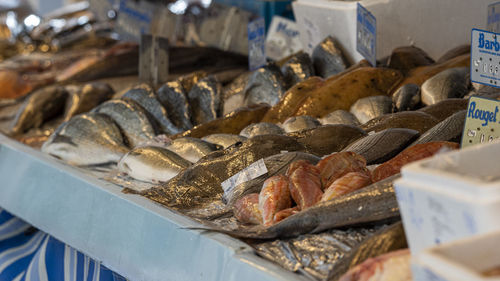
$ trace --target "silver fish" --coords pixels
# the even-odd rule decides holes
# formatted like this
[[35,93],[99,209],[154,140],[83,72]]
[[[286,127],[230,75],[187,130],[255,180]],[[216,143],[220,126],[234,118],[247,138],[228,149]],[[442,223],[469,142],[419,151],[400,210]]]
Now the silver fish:
[[360,123],[356,117],[351,113],[347,111],[343,110],[337,110],[325,115],[322,119],[321,117],[320,122],[324,125],[326,125],[331,124],[329,125],[342,124],[356,126],[360,126]]
[[460,142],[460,138],[462,134],[466,117],[467,110],[464,110],[457,112],[452,115],[439,123],[420,136],[412,145],[417,144],[438,141],[445,141]]
[[158,126],[161,132],[171,135],[177,134],[183,131],[174,125],[167,116],[167,112],[165,109],[156,98],[154,91],[153,89],[148,90],[144,88],[137,87],[130,90],[124,94],[123,98],[133,100],[146,110],[146,112],[150,114],[150,120],[154,120],[156,125]]
[[245,72],[239,76],[230,83],[223,88],[223,98],[224,102],[223,107],[223,115],[230,113],[241,107],[245,107],[245,89],[248,83],[250,76],[253,72]]
[[304,115],[300,116],[296,116],[290,117],[284,121],[282,126],[286,133],[296,132],[308,129],[312,129],[317,127],[321,125],[321,123],[315,118],[310,116]]
[[92,110],[92,112],[101,113],[108,115],[115,121],[123,133],[130,147],[134,147],[144,142],[146,142],[154,138],[156,134],[156,130],[150,120],[146,111],[138,104],[134,101],[129,99],[114,99],[105,102]]
[[312,76],[314,76],[314,69],[312,60],[308,54],[302,51],[294,54],[294,55],[285,62],[281,68],[281,70],[285,78],[286,82],[290,87],[298,83],[303,81]]
[[419,105],[420,101],[420,88],[418,85],[410,83],[411,84],[406,84],[401,87],[393,94],[392,98],[395,108],[399,111],[403,111],[414,110]]
[[245,89],[245,105],[248,106],[263,103],[268,104],[272,106],[278,103],[287,89],[283,76],[279,67],[274,64],[269,64],[261,68],[260,68],[253,72]]
[[470,86],[469,73],[469,69],[464,67],[460,68],[451,68],[441,72],[428,79],[422,84],[421,91],[421,98],[423,103],[427,105],[431,105],[449,98],[463,98],[469,91]]
[[183,138],[178,138],[173,141],[165,148],[176,153],[185,159],[193,163],[197,162],[203,157],[216,150],[220,147],[211,143],[196,138],[186,137],[181,137]]
[[106,83],[100,82],[93,82],[81,86],[71,85],[65,87],[68,94],[68,98],[66,102],[64,117],[63,121],[68,121],[72,117],[79,114],[84,113],[89,111],[103,102],[110,99],[114,93],[113,89]]
[[116,163],[129,150],[125,145],[124,140],[119,128],[113,120],[106,115],[98,113],[85,113],[72,118],[58,127],[41,148],[42,152],[49,154],[73,165],[83,166],[94,165],[98,165],[110,163]]
[[202,138],[202,140],[213,144],[222,146],[224,149],[238,142],[241,142],[246,140],[248,138],[239,135],[231,134],[212,134]]
[[166,182],[177,175],[181,171],[191,165],[191,163],[175,153],[167,149],[156,146],[145,146],[135,148],[122,157],[117,166],[119,171],[137,180],[154,183],[162,182]]
[[180,82],[176,81],[172,81],[164,84],[157,92],[157,97],[160,102],[165,108],[167,112],[169,119],[174,123],[176,127],[180,128],[183,130],[187,130],[192,129],[193,125],[191,121],[191,110],[184,88]]
[[261,123],[255,123],[251,124],[243,129],[240,133],[241,136],[248,138],[254,137],[254,136],[271,134],[280,135],[285,133],[285,132],[282,128],[275,124],[271,123],[263,122],[259,122]]
[[195,124],[202,124],[220,117],[222,112],[221,108],[221,104],[222,86],[214,77],[210,76],[200,80],[197,84],[196,83],[188,94],[188,97],[192,111],[192,122]]
[[340,47],[333,37],[328,36],[319,44],[314,48],[312,56],[313,64],[314,62],[315,73],[323,78],[327,78],[343,71],[348,67],[348,63]]
[[392,112],[392,107],[393,107],[391,98],[387,96],[371,96],[369,97],[361,98],[354,103],[350,109],[350,112],[355,115],[357,119],[361,122],[361,124],[365,123],[374,118]]

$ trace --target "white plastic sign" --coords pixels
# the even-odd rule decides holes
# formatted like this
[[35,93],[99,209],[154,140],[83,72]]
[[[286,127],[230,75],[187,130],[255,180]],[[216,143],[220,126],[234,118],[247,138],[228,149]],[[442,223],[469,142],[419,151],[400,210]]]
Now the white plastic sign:
[[371,13],[364,7],[361,4],[357,3],[357,15],[356,38],[356,48],[359,53],[374,66],[376,65],[376,19],[372,13]]
[[304,49],[300,40],[300,33],[296,22],[279,16],[274,16],[268,31],[265,44],[267,57],[276,60],[280,60],[288,56],[298,52]]
[[239,185],[243,183],[254,179],[267,173],[268,173],[267,168],[263,159],[260,159],[234,175],[228,179],[221,183],[223,189],[225,194],[231,193],[234,188]]

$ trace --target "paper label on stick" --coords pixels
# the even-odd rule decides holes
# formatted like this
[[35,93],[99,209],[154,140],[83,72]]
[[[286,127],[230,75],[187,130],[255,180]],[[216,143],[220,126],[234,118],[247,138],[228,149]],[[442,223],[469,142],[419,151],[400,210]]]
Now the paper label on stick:
[[223,189],[225,194],[229,193],[237,186],[243,183],[254,179],[268,173],[267,168],[263,159],[260,159],[234,175],[228,179],[221,183]]
[[499,112],[500,108],[500,101],[477,97],[471,97],[469,100],[463,134],[462,135],[461,147],[463,148],[472,145],[491,142],[500,137],[500,116]]

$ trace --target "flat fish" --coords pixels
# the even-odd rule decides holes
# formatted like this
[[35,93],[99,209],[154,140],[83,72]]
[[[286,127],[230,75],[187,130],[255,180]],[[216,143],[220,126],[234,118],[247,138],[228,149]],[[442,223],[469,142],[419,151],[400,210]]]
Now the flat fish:
[[407,111],[416,109],[420,102],[420,86],[411,83],[402,86],[393,94],[392,98],[394,106],[397,111]]
[[203,137],[202,140],[213,144],[218,145],[224,148],[224,149],[238,142],[242,142],[248,138],[239,135],[231,134],[213,134]]
[[46,121],[58,115],[63,113],[65,104],[67,97],[67,93],[62,86],[50,86],[35,91],[24,100],[15,117],[11,124],[10,132],[12,135],[21,134],[32,128],[39,128]]
[[362,98],[355,102],[350,109],[350,111],[362,124],[367,122],[372,119],[383,115],[392,112],[392,107],[393,107],[391,98],[387,96],[374,96]]
[[437,119],[430,115],[426,113],[417,111],[404,111],[395,113],[383,115],[379,117],[372,119],[361,126],[366,132],[371,132],[373,131],[378,132],[390,128],[403,128],[412,129],[418,131],[421,135],[439,123]]
[[81,86],[77,86],[71,85],[65,87],[68,94],[64,114],[64,121],[68,121],[72,117],[79,114],[84,113],[89,111],[103,102],[109,100],[113,96],[114,92],[112,88],[106,83],[100,82],[91,82],[93,83],[88,83]]
[[183,130],[187,130],[192,129],[193,125],[191,121],[191,111],[190,107],[184,88],[180,82],[176,81],[172,81],[166,83],[158,89],[157,93],[157,97],[160,102],[164,107],[166,109],[168,118],[173,122],[175,126]]
[[290,87],[309,78],[310,77],[314,76],[314,68],[313,63],[311,57],[306,53],[301,51],[291,56],[281,67],[281,70],[285,78],[286,82]]
[[413,142],[419,136],[419,132],[411,129],[395,128],[390,128],[362,138],[356,141],[344,149],[342,151],[351,151],[362,155],[366,160],[368,165],[376,164],[384,162],[392,158]]
[[238,200],[247,194],[260,192],[265,179],[272,176],[285,174],[290,164],[296,161],[305,160],[312,164],[316,164],[320,159],[313,155],[301,152],[286,152],[284,153],[280,153],[264,158],[264,162],[268,171],[268,173],[249,181],[240,184],[231,190],[225,193],[222,198],[227,205],[231,206]]
[[313,49],[312,58],[316,74],[324,78],[327,78],[343,71],[348,67],[348,63],[339,45],[332,36],[328,36]]
[[252,73],[244,92],[244,102],[246,106],[248,106],[263,103],[273,106],[278,103],[287,90],[285,81],[280,69],[277,65],[271,63],[258,69]]
[[181,132],[182,130],[172,123],[168,116],[166,109],[163,107],[157,99],[153,89],[149,89],[142,87],[137,87],[130,90],[124,94],[122,98],[129,99],[134,101],[142,107],[149,115],[150,120],[154,120],[155,124],[158,128],[160,132],[170,135],[176,134]]
[[426,53],[421,49],[417,47],[413,46],[402,46],[404,47],[399,47],[393,50],[388,60],[388,67],[398,70],[405,74],[406,74],[412,69],[416,67],[430,65],[434,63],[434,60]]
[[421,91],[421,98],[423,103],[427,105],[431,105],[450,98],[463,98],[469,91],[470,85],[470,81],[468,77],[469,73],[469,69],[464,67],[459,68],[451,68],[443,71],[431,77],[422,84]]
[[210,76],[200,80],[199,82],[192,87],[188,94],[188,99],[191,107],[192,117],[192,122],[195,124],[202,124],[220,117],[222,113],[222,106],[221,101],[222,89],[221,85],[214,77]]
[[233,207],[233,213],[237,220],[242,223],[253,224],[262,224],[262,214],[259,208],[259,193],[252,193],[243,197],[236,202]]
[[325,188],[325,191],[320,201],[327,201],[332,199],[346,194],[367,186],[372,183],[370,175],[366,173],[360,172],[350,172],[339,178],[333,182],[330,186]]
[[351,113],[347,111],[343,110],[336,110],[326,115],[322,118],[321,117],[320,122],[324,125],[329,125],[342,124],[355,126],[359,126],[360,124],[359,120]]
[[117,167],[119,172],[124,173],[137,180],[154,183],[162,182],[166,182],[175,176],[181,171],[191,165],[191,163],[175,153],[162,147],[154,146],[144,146],[140,147],[136,147],[122,157],[118,163]]
[[305,160],[298,160],[289,165],[287,173],[290,180],[289,187],[291,196],[297,204],[299,210],[304,210],[316,204],[320,200],[323,195],[320,173],[319,169],[312,164]]
[[333,184],[337,180],[347,174],[353,172],[360,172],[365,174],[369,173],[366,167],[366,160],[362,156],[357,154],[353,152],[340,152],[338,153],[334,153],[322,159],[318,162],[317,167],[320,173],[321,181],[324,188],[327,188]]
[[296,138],[298,142],[305,146],[307,152],[319,156],[329,155],[330,154],[341,150],[356,140],[367,135],[364,130],[354,126],[338,124],[336,125],[325,125],[316,128],[288,134],[288,135]]
[[246,127],[242,130],[241,129],[240,135],[247,138],[250,138],[255,136],[272,134],[279,135],[284,134],[285,132],[281,127],[273,123],[261,122],[262,123],[257,123],[251,124]]
[[439,141],[445,141],[460,142],[460,138],[462,134],[465,122],[467,111],[463,110],[452,115],[439,123],[420,136],[412,145],[430,142]]
[[298,132],[303,130],[312,129],[317,127],[321,125],[321,123],[315,118],[310,116],[304,115],[300,116],[297,116],[291,117],[284,121],[282,126],[286,133]]
[[440,122],[444,120],[455,113],[462,110],[466,110],[468,105],[468,100],[455,98],[450,98],[437,103],[432,105],[426,106],[418,110],[429,114],[435,117]]
[[276,213],[280,211],[291,207],[292,202],[289,189],[290,181],[288,177],[284,175],[278,175],[268,178],[264,183],[261,191],[259,194],[259,209],[262,215],[262,219],[263,225],[269,225],[273,224],[273,220]]
[[173,152],[174,152],[185,159],[193,163],[197,162],[203,157],[216,150],[220,148],[220,147],[216,145],[196,138],[186,137],[181,137],[183,138],[178,138],[172,141],[169,146],[165,148]]
[[86,113],[73,117],[68,121],[59,126],[56,130],[42,146],[41,151],[60,159],[72,165],[82,166],[99,165],[118,162],[123,155],[129,151],[125,144],[122,134],[114,121],[106,115],[98,113]]
[[128,144],[132,148],[144,142],[146,142],[154,138],[157,132],[153,124],[150,120],[146,111],[138,104],[134,101],[129,99],[114,99],[105,102],[93,109],[92,112],[105,114],[111,117],[118,125],[126,139]]
[[438,152],[443,148],[454,149],[458,149],[459,145],[455,143],[439,141],[440,142],[433,142],[417,144],[410,147],[404,150],[396,156],[390,160],[380,165],[372,171],[372,178],[374,182],[376,182],[396,174],[400,173],[401,168],[405,165],[412,162],[427,158],[432,156]]

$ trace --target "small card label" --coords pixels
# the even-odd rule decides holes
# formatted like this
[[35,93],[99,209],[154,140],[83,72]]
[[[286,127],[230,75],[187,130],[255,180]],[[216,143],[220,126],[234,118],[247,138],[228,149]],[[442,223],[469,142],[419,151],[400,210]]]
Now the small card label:
[[267,168],[263,159],[260,159],[234,175],[228,179],[221,183],[223,189],[225,194],[230,192],[237,186],[243,183],[254,179],[267,173],[268,173]]
[[376,18],[368,10],[358,3],[357,6],[357,16],[356,39],[356,48],[358,52],[362,55],[374,66],[376,65]]
[[320,43],[322,39],[320,34],[319,27],[312,21],[307,18],[304,18],[304,22],[303,27],[305,30],[305,34],[301,37],[305,38],[305,43],[304,41],[305,46],[304,46],[307,53],[312,54],[313,51],[316,46]]
[[263,18],[259,18],[248,23],[247,29],[248,31],[248,51],[249,69],[254,70],[259,68],[266,64],[265,45],[265,22]]
[[499,34],[492,32],[476,29],[472,29],[471,40],[471,62],[470,77],[472,82],[483,84],[495,87],[500,87],[500,49]]
[[139,2],[123,0],[120,0],[117,21],[115,29],[120,36],[120,40],[140,42],[141,36],[142,34],[150,32],[150,26],[155,8],[154,4],[144,1]]
[[488,6],[487,28],[487,30],[491,31],[492,32],[499,32],[500,30],[500,2],[496,2],[489,5]]
[[280,60],[288,56],[298,52],[303,49],[302,44],[300,40],[300,33],[296,23],[294,21],[278,16],[274,16],[270,25],[265,44],[267,57],[276,60]]
[[500,106],[500,101],[477,97],[471,97],[469,101],[461,144],[462,148],[476,144],[492,142],[494,140],[500,137],[500,116],[499,112]]

